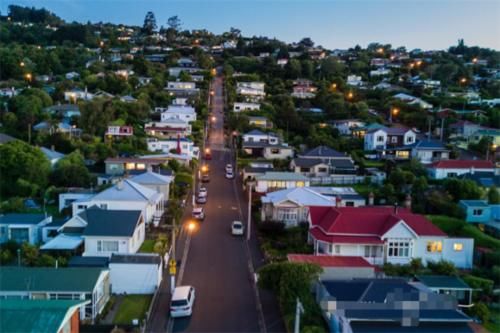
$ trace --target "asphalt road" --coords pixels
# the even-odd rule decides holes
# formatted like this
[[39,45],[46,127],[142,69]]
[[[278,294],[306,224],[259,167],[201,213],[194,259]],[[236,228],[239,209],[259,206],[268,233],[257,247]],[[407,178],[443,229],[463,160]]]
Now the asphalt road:
[[212,104],[212,113],[216,118],[210,129],[209,141],[207,145],[212,151],[212,160],[208,161],[210,172],[210,182],[205,184],[208,190],[208,201],[204,205],[206,218],[192,235],[181,283],[183,285],[192,285],[196,290],[196,300],[192,317],[186,318],[176,318],[173,323],[173,332],[259,332],[263,323],[260,319],[257,299],[249,264],[249,255],[244,238],[230,235],[230,226],[233,220],[243,220],[243,212],[246,206],[241,200],[239,191],[236,187],[236,180],[225,179],[225,165],[233,159],[230,149],[224,148],[223,123],[223,101],[222,78],[215,78],[213,85],[214,94]]

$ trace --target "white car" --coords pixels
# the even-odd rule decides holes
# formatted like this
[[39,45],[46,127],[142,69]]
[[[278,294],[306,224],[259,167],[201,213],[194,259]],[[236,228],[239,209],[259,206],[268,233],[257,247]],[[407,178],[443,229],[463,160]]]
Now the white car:
[[205,216],[204,211],[202,207],[196,207],[198,208],[193,208],[192,215],[193,218],[199,220],[204,220]]
[[208,192],[207,191],[206,187],[203,186],[199,188],[198,195],[199,196],[201,197],[202,196],[206,197]]
[[242,222],[240,221],[233,221],[231,227],[231,234],[234,235],[244,235],[244,227]]
[[234,178],[234,174],[232,170],[230,171],[226,171],[226,175],[225,175],[227,179],[231,179]]
[[233,166],[231,164],[227,164],[225,168],[227,174],[227,172],[232,172],[233,170]]
[[171,298],[170,307],[170,314],[172,318],[178,317],[182,317],[191,316],[193,310],[195,298],[195,291],[194,287],[190,286],[180,286],[175,288]]
[[200,204],[203,204],[207,202],[207,197],[208,196],[204,195],[199,194],[196,199],[196,202]]

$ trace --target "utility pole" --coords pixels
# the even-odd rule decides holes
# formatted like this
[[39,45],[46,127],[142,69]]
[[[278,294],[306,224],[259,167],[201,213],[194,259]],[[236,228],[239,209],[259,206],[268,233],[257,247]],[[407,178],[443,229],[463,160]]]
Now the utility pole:
[[298,297],[296,300],[296,311],[295,318],[294,333],[299,333],[300,331],[300,315],[305,312],[302,304],[299,299]]
[[177,266],[176,257],[176,244],[175,237],[176,237],[175,233],[176,227],[176,222],[174,217],[173,221],[172,232],[172,249],[171,258],[169,264],[169,271],[171,278],[171,293],[173,293],[175,286],[176,264]]

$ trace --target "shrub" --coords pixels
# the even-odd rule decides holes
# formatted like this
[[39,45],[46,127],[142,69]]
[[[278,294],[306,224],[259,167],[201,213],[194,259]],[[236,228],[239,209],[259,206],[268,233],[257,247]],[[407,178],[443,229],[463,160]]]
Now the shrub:
[[458,274],[456,268],[452,262],[444,260],[439,260],[441,261],[435,262],[431,261],[427,263],[428,268],[435,274],[442,275],[454,275]]
[[471,315],[480,319],[482,323],[485,323],[489,321],[490,316],[490,312],[486,304],[485,304],[481,302],[479,303],[478,303],[469,310],[469,312]]
[[279,222],[267,221],[259,224],[258,227],[259,231],[269,236],[275,236],[283,234],[285,231],[285,225],[283,222]]
[[494,282],[491,280],[471,275],[464,275],[463,279],[471,288],[476,289],[481,289],[482,293],[488,295],[492,293]]

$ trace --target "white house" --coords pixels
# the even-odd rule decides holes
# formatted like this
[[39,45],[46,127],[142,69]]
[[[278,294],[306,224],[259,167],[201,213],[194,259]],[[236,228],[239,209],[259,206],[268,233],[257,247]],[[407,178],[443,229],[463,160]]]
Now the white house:
[[484,160],[442,160],[429,165],[427,169],[431,179],[442,179],[461,176],[465,174],[473,174],[476,172],[485,172],[492,173],[496,170],[493,162]]
[[161,122],[165,122],[169,119],[179,119],[185,122],[192,122],[197,119],[195,109],[194,107],[187,105],[171,105],[166,108],[155,108],[155,112],[161,112]]
[[123,255],[113,253],[109,262],[110,278],[112,291],[116,294],[153,294],[160,284],[162,280],[162,258],[158,254],[140,253]]
[[422,108],[425,109],[432,109],[433,105],[427,102],[422,99],[408,94],[403,93],[399,93],[395,95],[394,94],[393,98],[398,99],[410,105],[417,105]]
[[158,224],[164,211],[164,198],[163,194],[139,184],[129,179],[124,179],[113,186],[95,195],[89,199],[77,200],[72,204],[73,210],[73,217],[88,208],[94,206],[104,209],[113,210],[140,210],[146,223]]
[[451,261],[458,268],[472,268],[474,240],[470,238],[451,238],[430,222],[425,216],[412,213],[408,210],[396,207],[368,207],[309,207],[309,239],[314,245],[314,254],[320,254],[340,256],[361,256],[371,263],[377,265],[381,265],[385,263],[400,264],[407,264],[414,258],[421,258],[424,263],[445,260]]
[[260,104],[256,103],[251,103],[235,102],[233,106],[233,110],[234,112],[251,111],[256,111],[260,110]]
[[76,189],[71,192],[61,193],[60,193],[58,197],[59,207],[59,212],[60,212],[65,208],[71,206],[74,201],[79,200],[83,200],[91,198],[95,193],[90,190],[82,189]]
[[153,190],[163,194],[163,196],[165,203],[169,200],[170,188],[170,184],[174,181],[174,176],[168,175],[162,175],[162,174],[150,171],[145,172],[140,174],[132,177],[131,180],[138,184],[142,185]]
[[255,178],[257,183],[255,189],[256,192],[261,193],[265,193],[281,189],[286,189],[290,188],[310,186],[310,182],[308,178],[302,175],[291,172],[280,172],[266,171],[264,174],[258,175],[257,174]]
[[161,122],[151,122],[145,124],[145,131],[147,135],[156,137],[165,138],[171,138],[184,137],[189,135],[192,133],[192,129],[191,125],[187,122],[181,119],[173,118],[168,118]]
[[371,78],[372,77],[386,76],[391,74],[391,71],[389,69],[383,68],[379,68],[375,70],[371,70],[369,74]]
[[277,144],[279,143],[279,139],[277,135],[273,133],[265,133],[259,130],[253,130],[243,135],[243,142],[263,142],[271,144]]
[[175,96],[185,96],[196,95],[200,92],[198,88],[196,88],[196,83],[194,82],[169,81],[168,81],[167,83],[167,87],[165,89]]
[[109,210],[103,209],[93,206],[80,213],[72,219],[77,219],[86,224],[82,236],[84,240],[85,251],[82,256],[110,256],[114,253],[121,253],[125,254],[136,253],[144,241],[145,233],[145,225],[141,211],[125,210]]
[[352,131],[352,129],[363,127],[367,124],[366,123],[362,121],[355,119],[347,119],[343,120],[339,120],[333,121],[333,127],[337,129],[341,135],[351,135]]
[[76,105],[77,100],[83,100],[88,101],[93,99],[94,95],[93,94],[88,92],[86,88],[83,92],[83,90],[79,89],[71,89],[73,90],[65,91],[64,94],[64,100],[71,103],[75,103]]
[[32,244],[39,244],[42,240],[42,228],[52,222],[52,216],[47,216],[43,214],[32,214],[10,213],[5,214],[0,214],[0,244],[11,240],[21,244],[25,242]]
[[198,149],[195,149],[194,143],[188,138],[166,139],[162,140],[154,138],[148,138],[147,140],[148,150],[152,152],[159,152],[168,153],[172,150],[176,150],[180,147],[180,153],[189,155],[193,158],[197,158],[198,154]]
[[361,76],[353,75],[348,75],[347,80],[347,85],[354,86],[361,86],[364,84]]
[[415,144],[417,134],[414,130],[402,127],[384,127],[380,128],[374,128],[366,132],[364,138],[364,150],[384,150],[390,147],[397,147]]
[[238,82],[237,85],[237,94],[238,94],[245,97],[250,100],[257,101],[263,99],[265,96],[265,84],[262,82]]

